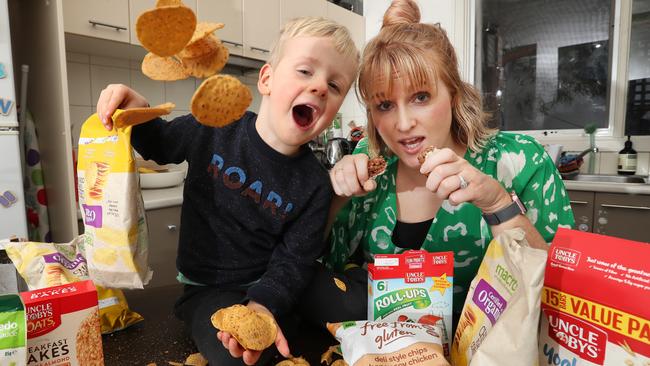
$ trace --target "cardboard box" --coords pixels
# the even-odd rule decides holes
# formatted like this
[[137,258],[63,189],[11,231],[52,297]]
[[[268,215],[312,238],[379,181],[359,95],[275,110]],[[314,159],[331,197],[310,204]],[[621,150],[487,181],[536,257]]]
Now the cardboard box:
[[401,254],[375,254],[374,264],[368,264],[368,320],[376,320],[424,323],[439,326],[445,355],[448,356],[451,344],[453,292],[453,273],[454,259],[453,252],[438,252],[432,253],[421,250],[405,252]]
[[0,365],[21,365],[25,363],[26,357],[26,326],[24,306],[19,295],[15,294],[0,295]]
[[97,293],[92,281],[86,280],[65,285],[52,287],[20,293],[25,305],[27,321],[27,365],[32,366],[100,366],[104,365],[99,318]]
[[650,365],[650,244],[637,242],[572,230],[559,229],[550,248],[542,294],[542,313],[539,348],[539,365],[606,365],[645,366]]

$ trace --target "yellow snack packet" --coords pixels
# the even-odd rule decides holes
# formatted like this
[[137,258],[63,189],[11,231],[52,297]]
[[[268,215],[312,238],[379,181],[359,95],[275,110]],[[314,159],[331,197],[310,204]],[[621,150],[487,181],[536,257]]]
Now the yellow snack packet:
[[[130,142],[131,134],[131,126],[116,128],[111,131],[106,130],[97,115],[93,114],[83,124],[79,138],[78,165],[78,177],[79,203],[84,221],[86,238],[82,251],[88,262],[88,272],[90,277],[97,285],[114,288],[142,288],[151,279],[151,272],[147,263],[148,247],[144,205],[140,191],[138,175],[135,165],[135,160]],[[119,110],[113,116],[114,121],[123,111]]]
[[[9,257],[27,284],[30,291],[67,284],[88,279],[87,262],[80,249],[88,238],[85,234],[77,237],[69,243],[14,242],[6,242],[2,243]],[[121,330],[144,319],[141,315],[129,309],[125,296],[121,290],[97,286],[101,332],[105,334]]]
[[547,254],[544,250],[531,248],[525,238],[525,232],[519,228],[505,231],[491,241],[476,276],[471,283],[457,327],[451,350],[451,359],[454,366],[472,366],[537,365],[537,334],[540,311],[540,299]]

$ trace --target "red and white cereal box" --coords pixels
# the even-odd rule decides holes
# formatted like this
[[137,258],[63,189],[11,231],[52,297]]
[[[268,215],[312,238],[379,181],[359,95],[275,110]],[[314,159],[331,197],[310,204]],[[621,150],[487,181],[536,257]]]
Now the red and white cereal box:
[[65,285],[46,288],[20,293],[24,302],[27,321],[27,366],[103,366],[103,354],[99,318],[97,293],[92,281],[86,280]]
[[650,244],[565,229],[559,229],[550,248],[547,264],[542,299],[542,313],[539,350],[539,365],[602,365],[645,366],[650,365]]
[[454,257],[453,252],[429,252],[422,250],[412,250],[399,254],[376,254],[374,260],[374,264],[368,264],[368,320],[380,320],[388,322],[418,322],[438,326],[440,330],[445,356],[448,356],[451,344],[453,291],[453,275]]

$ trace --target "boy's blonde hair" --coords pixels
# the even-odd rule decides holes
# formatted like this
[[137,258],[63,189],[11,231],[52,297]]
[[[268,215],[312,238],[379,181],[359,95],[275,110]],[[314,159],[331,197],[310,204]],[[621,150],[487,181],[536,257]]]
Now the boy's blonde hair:
[[[465,145],[472,151],[477,151],[485,144],[487,139],[495,132],[487,126],[488,114],[483,111],[480,94],[472,85],[462,81],[458,69],[458,63],[454,49],[444,30],[438,25],[420,23],[420,14],[418,6],[413,0],[394,0],[385,13],[382,28],[379,34],[366,45],[362,59],[358,84],[360,97],[367,106],[380,101],[391,93],[396,74],[407,90],[422,88],[431,88],[435,94],[437,81],[442,81],[448,89],[451,97],[452,119],[451,132],[455,142]],[[374,126],[369,108],[367,108],[369,148],[371,154],[390,154]]]
[[299,37],[328,37],[332,39],[336,50],[345,57],[353,61],[358,65],[359,59],[359,52],[353,41],[347,28],[331,20],[320,17],[300,17],[288,21],[283,27],[278,38],[271,51],[268,63],[272,66],[276,66],[282,56],[284,46],[287,40]]

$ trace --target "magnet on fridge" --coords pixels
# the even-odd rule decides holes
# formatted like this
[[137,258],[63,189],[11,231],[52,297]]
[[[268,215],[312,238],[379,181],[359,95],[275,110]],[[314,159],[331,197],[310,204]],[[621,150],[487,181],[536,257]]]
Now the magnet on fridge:
[[0,113],[3,115],[7,115],[10,113],[14,103],[10,100],[8,99],[0,98]]
[[1,195],[0,196],[0,204],[5,207],[7,208],[14,204],[17,200],[15,196],[10,191],[6,191]]
[[0,79],[2,79],[6,77],[7,76],[6,73],[4,64],[0,63]]

